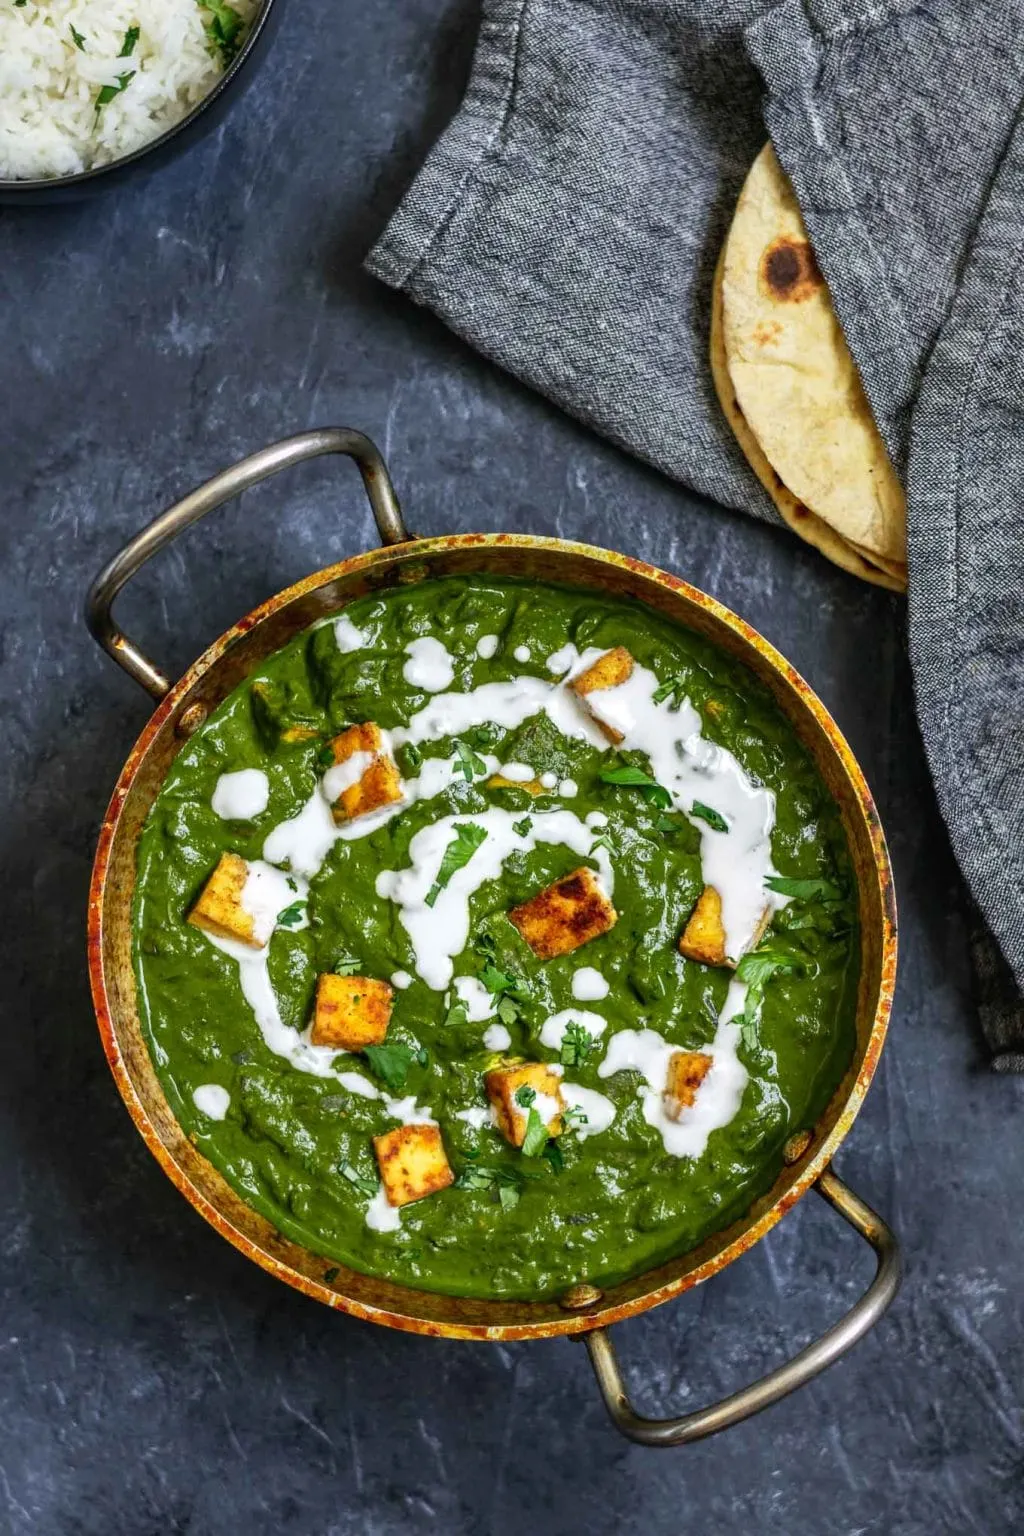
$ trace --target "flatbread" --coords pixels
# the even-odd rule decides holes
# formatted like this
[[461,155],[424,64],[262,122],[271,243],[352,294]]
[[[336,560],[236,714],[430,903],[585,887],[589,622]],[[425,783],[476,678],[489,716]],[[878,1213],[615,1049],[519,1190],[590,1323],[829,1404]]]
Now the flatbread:
[[724,249],[721,283],[721,327],[726,365],[738,407],[761,452],[793,498],[850,546],[889,572],[906,569],[906,512],[904,492],[893,470],[809,242],[796,197],[769,143],[755,160],[742,191]]
[[906,591],[906,569],[895,563],[884,563],[846,540],[794,496],[775,471],[755,439],[738,404],[726,361],[722,322],[722,279],[725,252],[720,255],[713,282],[710,343],[710,367],[720,405],[742,452],[788,526],[838,566],[861,578],[897,592]]

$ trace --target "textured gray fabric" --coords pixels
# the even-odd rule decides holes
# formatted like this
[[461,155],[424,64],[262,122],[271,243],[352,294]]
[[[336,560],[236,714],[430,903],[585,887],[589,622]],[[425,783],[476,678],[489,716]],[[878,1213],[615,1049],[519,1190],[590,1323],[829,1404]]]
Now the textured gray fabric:
[[778,520],[720,417],[706,364],[709,297],[714,264],[743,179],[768,130],[792,182],[879,424],[909,491],[910,632],[921,726],[954,849],[1003,954],[984,936],[976,942],[983,1028],[1003,1070],[1024,1066],[1024,741],[1019,704],[1024,656],[1020,490],[1024,483],[1021,245],[1024,234],[1024,130],[1014,130],[1024,88],[1024,17],[1012,0],[932,0],[928,5],[834,0],[487,0],[466,102],[432,153],[368,261],[369,270],[434,310],[481,351],[626,448],[722,504]]

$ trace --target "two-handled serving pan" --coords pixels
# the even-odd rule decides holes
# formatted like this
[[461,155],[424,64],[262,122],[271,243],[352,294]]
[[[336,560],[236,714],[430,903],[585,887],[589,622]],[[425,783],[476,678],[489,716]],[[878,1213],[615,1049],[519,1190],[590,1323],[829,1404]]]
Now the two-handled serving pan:
[[[882,829],[862,773],[835,723],[802,678],[758,633],[713,599],[673,576],[618,554],[557,539],[498,534],[416,539],[405,528],[385,464],[369,440],[353,430],[311,431],[269,446],[213,478],[144,528],[101,572],[87,596],[87,623],[97,641],[158,702],[118,780],[99,838],[90,894],[89,961],[93,996],[104,1047],[119,1090],[143,1138],[171,1180],[213,1227],[266,1270],[317,1300],[374,1323],[444,1338],[501,1341],[576,1335],[588,1348],[608,1411],[621,1433],[647,1446],[683,1444],[737,1423],[810,1380],[859,1340],[884,1312],[900,1284],[900,1255],[891,1230],[843,1183],[830,1165],[861,1104],[879,1059],[889,1015],[896,967],[896,924],[892,876]],[[606,1291],[580,1283],[559,1299],[533,1302],[463,1299],[410,1288],[334,1265],[284,1237],[242,1201],[192,1144],[171,1112],[149,1056],[136,1005],[131,929],[137,843],[145,818],[179,749],[230,691],[298,632],[368,593],[455,572],[550,581],[636,601],[701,634],[742,663],[770,690],[840,807],[857,877],[862,948],[855,1060],[812,1133],[793,1138],[776,1184],[744,1216],[688,1253]],[[653,1421],[636,1413],[626,1393],[608,1326],[671,1299],[719,1271],[761,1238],[811,1187],[873,1247],[878,1271],[866,1292],[837,1324],[788,1362],[720,1403],[676,1418]],[[118,592],[146,561],[187,526],[281,469],[329,452],[350,455],[360,470],[383,546],[324,569],[266,601],[220,638],[173,685],[115,625],[110,611]]]

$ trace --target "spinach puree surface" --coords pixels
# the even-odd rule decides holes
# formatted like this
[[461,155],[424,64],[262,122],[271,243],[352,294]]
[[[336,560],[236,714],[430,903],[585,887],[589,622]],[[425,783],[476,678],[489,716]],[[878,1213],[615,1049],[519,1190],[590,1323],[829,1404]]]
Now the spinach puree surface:
[[[741,1214],[776,1179],[786,1137],[815,1123],[852,1058],[858,959],[854,883],[838,812],[812,764],[770,696],[748,672],[702,639],[639,606],[553,586],[454,577],[359,600],[345,612],[371,638],[367,648],[342,654],[329,623],[299,636],[228,697],[178,755],[141,835],[134,917],[134,953],[143,1023],[158,1074],[180,1124],[239,1194],[288,1236],[330,1260],[422,1288],[475,1297],[543,1298],[583,1280],[608,1285],[679,1254]],[[547,846],[516,855],[471,899],[471,946],[455,961],[455,974],[479,974],[487,957],[519,981],[510,1055],[557,1061],[537,1038],[546,1017],[572,1006],[571,977],[580,966],[595,966],[611,984],[607,999],[580,1005],[605,1015],[609,1027],[588,1060],[565,1074],[615,1101],[612,1127],[585,1140],[561,1135],[562,1170],[540,1157],[527,1161],[490,1126],[475,1130],[454,1112],[482,1102],[481,1075],[496,1059],[481,1043],[486,1023],[468,1023],[418,978],[396,994],[388,1039],[426,1050],[403,1088],[436,1117],[456,1176],[477,1165],[508,1170],[521,1194],[515,1204],[493,1189],[451,1187],[402,1209],[399,1231],[378,1233],[365,1225],[366,1195],[340,1169],[377,1184],[371,1137],[395,1126],[381,1103],[295,1069],[267,1049],[241,991],[237,964],[183,919],[222,851],[259,859],[268,830],[305,804],[322,773],[324,741],[353,721],[400,726],[430,698],[403,678],[406,644],[427,633],[441,639],[455,659],[454,691],[527,673],[550,679],[546,658],[571,640],[578,648],[623,646],[662,679],[681,674],[708,738],[731,749],[751,777],[778,797],[771,856],[783,876],[823,877],[839,889],[832,901],[794,900],[777,915],[764,943],[787,948],[797,967],[767,981],[759,1024],[738,1048],[750,1076],[739,1111],[698,1160],[673,1158],[641,1115],[637,1072],[596,1075],[609,1038],[619,1029],[652,1028],[685,1050],[710,1042],[731,974],[682,959],[676,941],[702,887],[698,831],[684,816],[665,814],[644,791],[599,780],[616,755],[561,736],[543,715],[494,736],[487,751],[577,781],[572,801],[460,780],[436,799],[417,803],[368,836],[335,843],[310,887],[307,928],[276,930],[270,942],[270,973],[285,1021],[299,1031],[308,1023],[316,977],[346,955],[358,957],[360,973],[386,979],[415,965],[396,905],[375,895],[376,872],[406,866],[411,835],[442,815],[479,813],[495,803],[529,814],[563,803],[581,817],[599,809],[609,820],[618,925],[571,955],[540,963],[506,918],[505,912],[581,862],[567,847]],[[221,773],[259,766],[269,777],[269,807],[252,823],[224,822],[210,806]],[[211,1083],[231,1094],[223,1122],[198,1112],[192,1092]],[[477,640],[493,633],[501,641],[492,660],[477,655]],[[425,743],[422,756],[453,755],[451,738]],[[370,1072],[355,1055],[337,1064]],[[398,750],[403,774],[418,771]]]

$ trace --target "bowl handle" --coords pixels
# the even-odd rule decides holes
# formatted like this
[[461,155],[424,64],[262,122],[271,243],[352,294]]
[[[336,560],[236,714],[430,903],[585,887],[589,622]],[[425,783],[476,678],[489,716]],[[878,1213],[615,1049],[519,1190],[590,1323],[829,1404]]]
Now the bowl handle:
[[874,1249],[878,1266],[872,1284],[841,1320],[791,1360],[745,1388],[711,1406],[671,1419],[649,1419],[636,1412],[627,1394],[609,1331],[601,1327],[583,1335],[607,1409],[617,1429],[630,1440],[651,1448],[669,1448],[697,1440],[737,1424],[807,1383],[851,1348],[878,1321],[895,1296],[901,1281],[901,1258],[893,1231],[827,1166],[820,1175],[814,1188]]
[[322,429],[312,430],[271,444],[223,471],[160,514],[123,547],[102,569],[88,591],[85,607],[86,624],[99,645],[158,702],[171,688],[170,680],[117,628],[112,617],[112,606],[121,589],[155,553],[172,541],[182,530],[230,500],[283,469],[320,455],[337,453],[349,455],[359,468],[383,545],[400,544],[409,538],[385,462],[371,440],[355,429]]

